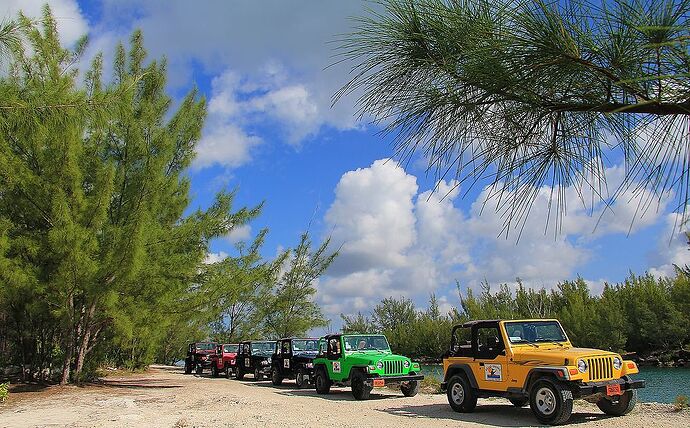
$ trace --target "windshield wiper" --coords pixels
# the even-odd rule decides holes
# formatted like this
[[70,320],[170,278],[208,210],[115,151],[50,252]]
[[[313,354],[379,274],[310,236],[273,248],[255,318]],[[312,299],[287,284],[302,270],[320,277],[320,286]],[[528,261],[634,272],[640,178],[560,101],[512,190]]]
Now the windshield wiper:
[[520,339],[520,341],[514,343],[526,343],[534,347],[539,348],[539,345],[534,342],[524,339]]

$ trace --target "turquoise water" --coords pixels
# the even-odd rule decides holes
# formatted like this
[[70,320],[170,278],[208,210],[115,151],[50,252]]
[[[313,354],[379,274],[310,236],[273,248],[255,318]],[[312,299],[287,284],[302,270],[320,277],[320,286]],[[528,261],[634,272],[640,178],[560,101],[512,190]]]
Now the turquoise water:
[[[640,374],[633,376],[633,378],[646,380],[646,387],[639,390],[639,399],[644,402],[651,402],[672,403],[678,395],[690,396],[690,368],[661,368],[640,368]],[[441,380],[443,376],[443,370],[441,365],[422,365],[422,373],[426,376],[433,376]]]

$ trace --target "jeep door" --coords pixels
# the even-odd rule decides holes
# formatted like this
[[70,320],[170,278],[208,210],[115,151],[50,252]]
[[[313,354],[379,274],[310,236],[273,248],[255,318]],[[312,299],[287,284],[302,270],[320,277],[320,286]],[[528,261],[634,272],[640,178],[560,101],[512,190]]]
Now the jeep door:
[[291,363],[292,351],[291,340],[287,339],[282,341],[282,343],[278,352],[280,352],[279,357],[280,369],[282,374],[287,377],[292,375],[293,368]]
[[473,361],[470,365],[476,381],[480,389],[484,390],[503,391],[507,390],[508,385],[508,359],[504,342],[498,322],[480,323],[472,329],[472,347]]
[[344,377],[344,368],[341,363],[342,351],[341,336],[332,336],[328,338],[326,359],[328,359],[327,367],[330,379],[338,381],[342,380]]

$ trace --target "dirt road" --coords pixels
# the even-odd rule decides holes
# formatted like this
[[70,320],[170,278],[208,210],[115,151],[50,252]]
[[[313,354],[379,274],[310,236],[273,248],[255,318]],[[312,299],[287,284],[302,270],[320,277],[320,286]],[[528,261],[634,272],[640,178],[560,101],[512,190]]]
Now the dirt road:
[[[376,390],[369,401],[355,401],[348,389],[335,388],[328,396],[319,396],[312,390],[297,390],[292,381],[286,381],[280,388],[273,387],[270,382],[240,381],[182,374],[177,368],[154,366],[145,374],[122,377],[107,377],[103,384],[80,387],[52,387],[34,391],[14,392],[9,403],[0,406],[0,427],[36,427],[57,426],[80,427],[213,427],[240,426],[261,427],[265,426],[312,427],[317,426],[338,427],[458,427],[491,426],[512,427],[533,426],[536,422],[528,408],[516,409],[505,400],[481,400],[474,414],[459,414],[451,411],[444,395],[420,395],[408,399],[394,391]],[[632,414],[620,419],[607,418],[595,406],[578,401],[570,423],[577,426],[690,427],[690,412],[673,413],[671,405],[640,404]]]

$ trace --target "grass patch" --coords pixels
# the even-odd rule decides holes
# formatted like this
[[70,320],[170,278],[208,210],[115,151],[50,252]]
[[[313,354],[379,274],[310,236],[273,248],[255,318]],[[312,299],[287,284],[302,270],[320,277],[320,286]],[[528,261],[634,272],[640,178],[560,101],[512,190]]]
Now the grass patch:
[[436,377],[432,376],[426,376],[420,383],[420,392],[427,394],[441,394],[441,383]]
[[675,399],[673,404],[675,412],[676,411],[681,411],[687,408],[688,408],[689,400],[688,396],[682,395],[678,395]]

